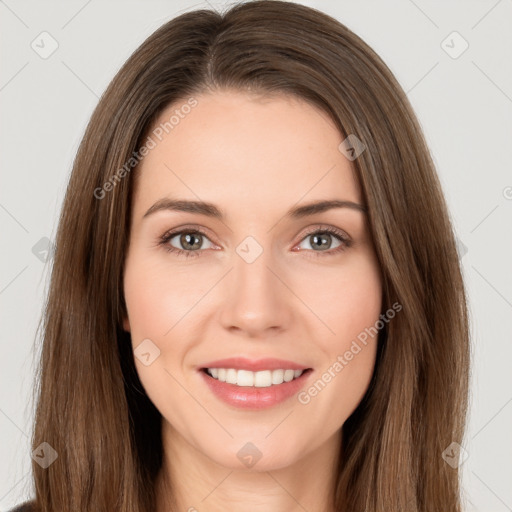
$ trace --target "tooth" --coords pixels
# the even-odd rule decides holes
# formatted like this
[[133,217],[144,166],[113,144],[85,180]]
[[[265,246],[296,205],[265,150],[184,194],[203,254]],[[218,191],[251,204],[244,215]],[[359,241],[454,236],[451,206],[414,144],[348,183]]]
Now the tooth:
[[254,386],[257,387],[267,387],[271,386],[272,382],[272,375],[270,370],[264,370],[266,371],[261,371],[255,372],[254,377]]
[[237,380],[236,374],[236,370],[235,370],[232,368],[226,368],[226,382],[229,384],[236,384],[236,378]]
[[284,382],[288,382],[301,376],[304,370],[279,369],[275,370],[265,370],[254,372],[246,370],[238,370],[231,368],[207,368],[207,373],[214,378],[220,381],[244,387],[269,387],[272,385],[278,385]]
[[272,373],[272,384],[280,384],[283,382],[284,378],[284,370],[280,369],[276,370],[275,369]]
[[237,384],[237,371],[234,369],[227,369],[226,372],[226,383],[235,384]]
[[237,384],[240,386],[253,386],[254,384],[254,374],[252,371],[242,370],[238,370],[237,380]]
[[287,382],[293,380],[294,376],[294,370],[288,369],[284,371],[284,381]]

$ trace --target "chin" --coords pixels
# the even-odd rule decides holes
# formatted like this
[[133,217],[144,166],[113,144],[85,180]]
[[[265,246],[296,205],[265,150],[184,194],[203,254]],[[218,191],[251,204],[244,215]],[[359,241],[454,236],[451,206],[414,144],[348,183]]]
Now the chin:
[[300,460],[302,449],[294,446],[283,446],[282,440],[276,437],[275,442],[268,440],[259,441],[253,437],[249,437],[247,441],[243,441],[230,439],[229,443],[220,443],[216,446],[220,449],[213,452],[209,449],[202,452],[213,461],[220,466],[231,470],[251,472],[262,472],[278,470],[289,466]]

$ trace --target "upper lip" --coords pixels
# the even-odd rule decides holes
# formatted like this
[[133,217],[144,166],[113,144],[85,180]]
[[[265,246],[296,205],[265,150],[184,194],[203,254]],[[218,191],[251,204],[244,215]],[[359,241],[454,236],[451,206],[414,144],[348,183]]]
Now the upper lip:
[[295,362],[281,359],[271,358],[265,358],[254,360],[243,357],[233,357],[213,361],[201,366],[200,369],[209,368],[231,368],[241,370],[257,371],[282,369],[305,370],[310,368]]

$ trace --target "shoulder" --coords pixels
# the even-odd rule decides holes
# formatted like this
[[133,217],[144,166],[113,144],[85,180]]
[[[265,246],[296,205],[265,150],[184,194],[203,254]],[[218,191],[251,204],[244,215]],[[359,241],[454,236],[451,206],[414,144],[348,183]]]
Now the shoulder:
[[31,500],[32,501],[26,501],[22,504],[18,505],[7,512],[31,512],[35,511],[35,501]]

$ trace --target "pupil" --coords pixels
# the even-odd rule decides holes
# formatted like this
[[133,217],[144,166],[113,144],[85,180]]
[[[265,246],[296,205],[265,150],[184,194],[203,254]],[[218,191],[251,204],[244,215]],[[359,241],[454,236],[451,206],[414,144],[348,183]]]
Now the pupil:
[[313,247],[315,244],[319,244],[319,247],[323,249],[329,249],[330,245],[330,239],[326,239],[326,237],[330,237],[331,236],[327,234],[324,234],[320,235],[313,235],[312,237],[314,241],[312,245]]
[[[191,249],[198,249],[201,245],[199,237],[195,234],[186,234],[181,236],[181,240],[182,246]],[[193,241],[191,244],[191,239],[195,239],[197,243],[194,244]],[[187,245],[192,245],[192,247],[187,247]]]

